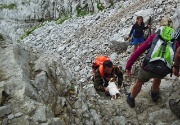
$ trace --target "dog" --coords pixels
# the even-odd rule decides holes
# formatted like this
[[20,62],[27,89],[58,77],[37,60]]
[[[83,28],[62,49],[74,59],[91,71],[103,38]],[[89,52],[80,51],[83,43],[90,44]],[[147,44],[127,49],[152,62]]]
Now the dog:
[[109,93],[111,96],[112,97],[111,100],[114,100],[120,98],[121,95],[118,88],[115,83],[116,79],[116,77],[113,78],[112,77],[108,83],[107,90],[108,88]]

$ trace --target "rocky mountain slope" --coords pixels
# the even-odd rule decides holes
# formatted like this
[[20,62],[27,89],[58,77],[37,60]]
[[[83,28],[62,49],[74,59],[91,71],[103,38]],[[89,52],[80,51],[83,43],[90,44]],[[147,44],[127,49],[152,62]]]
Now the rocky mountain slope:
[[[131,53],[132,48],[125,40],[133,23],[137,15],[143,15],[146,23],[150,15],[153,20],[152,28],[155,30],[161,17],[165,15],[172,16],[177,28],[180,20],[179,15],[180,9],[178,5],[180,1],[168,0],[169,1],[157,0],[138,0],[133,2],[127,1],[123,2],[122,7],[120,3],[116,3],[113,8],[106,9],[96,14],[77,18],[73,17],[60,24],[55,21],[46,22],[39,28],[34,30],[30,35],[23,39],[20,43],[6,46],[1,46],[0,51],[1,58],[0,59],[0,91],[8,94],[7,96],[1,95],[2,105],[0,108],[0,123],[4,125],[6,124],[39,125],[74,125],[78,124],[93,125],[139,125],[152,124],[161,125],[165,124],[172,125],[180,125],[180,120],[170,111],[168,101],[172,98],[179,99],[179,78],[167,76],[162,82],[160,87],[161,99],[156,103],[152,102],[149,92],[151,87],[151,81],[145,84],[142,89],[136,100],[136,108],[130,108],[126,102],[126,94],[123,87],[121,90],[122,96],[119,100],[111,100],[102,93],[97,93],[93,87],[93,82],[89,79],[92,75],[90,62],[98,55],[108,55],[115,64],[121,67],[123,72],[126,63]],[[124,73],[124,83],[129,85],[126,88],[129,93],[140,64],[139,60],[134,66],[134,77],[127,77]],[[75,94],[68,91],[72,89],[76,89]]]
[[82,14],[91,13],[95,13],[99,12],[102,8],[107,8],[113,6],[113,4],[121,0],[50,0],[52,1],[46,0],[1,0],[0,3],[0,33],[7,37],[8,38],[13,41],[15,41],[20,38],[18,37],[21,35],[28,29],[37,25],[47,20],[55,20],[66,17],[77,16]]

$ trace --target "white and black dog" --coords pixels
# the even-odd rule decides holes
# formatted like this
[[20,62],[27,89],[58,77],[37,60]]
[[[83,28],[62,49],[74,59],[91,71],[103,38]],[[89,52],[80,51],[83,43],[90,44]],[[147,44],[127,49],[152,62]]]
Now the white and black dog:
[[112,77],[108,83],[108,86],[107,86],[109,93],[111,96],[112,97],[111,100],[118,99],[121,95],[119,91],[117,86],[116,85],[115,80],[116,82],[116,77],[113,78]]

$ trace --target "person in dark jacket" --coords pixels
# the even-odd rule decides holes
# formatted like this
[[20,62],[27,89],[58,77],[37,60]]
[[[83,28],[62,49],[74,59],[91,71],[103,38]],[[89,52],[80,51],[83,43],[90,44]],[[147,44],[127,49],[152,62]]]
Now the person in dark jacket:
[[117,66],[113,65],[113,64],[110,60],[106,60],[105,62],[104,60],[102,67],[96,69],[98,70],[95,71],[94,80],[94,86],[97,92],[98,91],[105,91],[105,95],[106,94],[108,93],[108,89],[107,88],[109,80],[113,77],[117,76],[118,80],[118,88],[120,88],[122,84],[123,78],[123,74]]
[[134,52],[138,47],[139,46],[145,41],[144,34],[144,30],[148,28],[150,26],[146,26],[145,28],[145,25],[143,21],[143,17],[141,16],[137,16],[136,22],[132,27],[131,31],[130,32],[128,41],[131,42],[130,44],[134,45]]

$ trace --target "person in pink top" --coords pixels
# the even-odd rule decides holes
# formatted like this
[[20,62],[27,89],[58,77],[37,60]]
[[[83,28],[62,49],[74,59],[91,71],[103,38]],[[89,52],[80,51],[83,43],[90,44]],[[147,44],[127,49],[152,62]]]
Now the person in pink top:
[[[180,98],[178,99],[170,99],[169,102],[169,106],[171,110],[176,116],[180,118]],[[174,63],[173,72],[175,76],[179,77],[180,75],[179,68],[180,70],[180,46],[179,46],[175,54]],[[180,37],[176,40],[180,41]]]
[[[130,106],[131,107],[135,107],[135,99],[137,95],[138,95],[141,90],[142,85],[146,82],[148,82],[152,77],[153,79],[151,90],[151,96],[153,101],[156,102],[158,101],[159,97],[159,88],[161,81],[161,79],[165,77],[164,75],[160,75],[150,72],[146,71],[146,70],[143,65],[142,65],[137,77],[137,80],[135,82],[131,91],[132,92],[128,94],[127,98],[127,102]],[[136,49],[134,53],[133,52],[129,59],[126,65],[126,72],[127,76],[130,76],[131,74],[131,68],[134,63],[141,54],[142,54],[151,47],[151,43],[153,40],[156,34],[151,34],[147,39],[140,47]],[[164,26],[168,26],[172,28],[173,26],[173,24],[170,18],[162,18],[162,19],[160,23],[162,23],[159,25]]]
[[[173,72],[175,76],[179,77],[180,75],[179,68],[180,70],[180,46],[179,46],[175,54],[174,63]],[[180,42],[180,37],[178,39]]]

